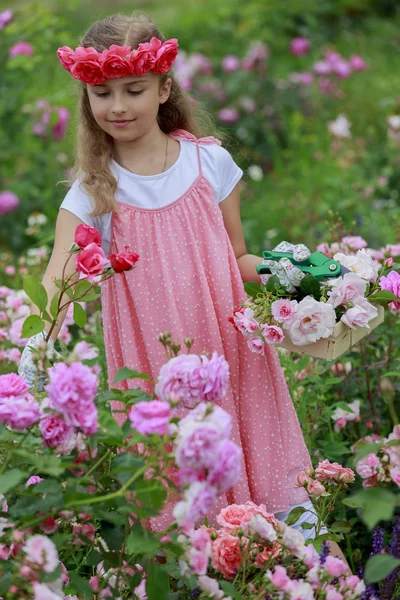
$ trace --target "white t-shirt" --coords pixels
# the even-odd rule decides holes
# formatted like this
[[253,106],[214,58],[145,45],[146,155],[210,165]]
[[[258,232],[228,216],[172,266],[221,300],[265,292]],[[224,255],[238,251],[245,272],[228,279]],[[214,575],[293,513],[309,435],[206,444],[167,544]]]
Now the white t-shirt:
[[[156,209],[172,203],[186,192],[199,174],[196,144],[188,140],[179,140],[180,146],[180,153],[175,164],[161,174],[146,176],[134,174],[112,161],[111,169],[118,182],[118,188],[115,196],[117,201],[145,208]],[[226,199],[243,175],[243,171],[236,164],[228,151],[217,144],[200,144],[200,157],[203,174],[210,184],[218,203]],[[75,215],[85,223],[98,229],[102,235],[103,241],[102,246],[107,256],[109,255],[111,238],[111,213],[95,217],[91,216],[93,208],[93,202],[91,197],[80,185],[77,179],[71,187],[64,199],[60,207],[69,211]]]

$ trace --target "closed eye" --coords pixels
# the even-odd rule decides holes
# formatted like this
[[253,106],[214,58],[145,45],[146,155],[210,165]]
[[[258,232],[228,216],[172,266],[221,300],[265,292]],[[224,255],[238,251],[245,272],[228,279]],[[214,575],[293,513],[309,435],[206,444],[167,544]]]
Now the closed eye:
[[[102,92],[104,93],[95,92],[95,95],[98,97],[107,97],[109,94],[109,92]],[[128,91],[129,94],[134,95],[138,95],[142,93],[143,93],[144,90],[140,90],[142,91]]]

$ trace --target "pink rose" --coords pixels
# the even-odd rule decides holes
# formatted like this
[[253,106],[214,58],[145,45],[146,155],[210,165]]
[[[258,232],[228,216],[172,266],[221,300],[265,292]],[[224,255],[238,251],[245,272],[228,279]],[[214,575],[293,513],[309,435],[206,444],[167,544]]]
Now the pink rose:
[[0,399],[12,396],[22,396],[27,392],[29,388],[27,384],[24,379],[15,373],[11,373],[4,375],[0,375]]
[[57,55],[62,66],[69,72],[70,68],[74,62],[74,52],[71,48],[67,46],[64,46],[57,49]]
[[99,60],[99,56],[96,50],[89,48],[78,47],[75,51],[73,57],[73,63],[70,67],[69,70],[73,77],[87,83],[92,86],[102,84],[105,78]]
[[241,472],[241,464],[242,452],[239,446],[231,440],[224,440],[217,446],[214,458],[214,463],[208,474],[207,481],[216,489],[218,494],[224,494],[232,488],[239,480]]
[[153,37],[150,42],[139,44],[138,49],[132,52],[129,59],[132,74],[139,76],[143,76],[154,67],[156,59],[156,53],[159,49],[162,43],[161,41]]
[[211,557],[212,563],[212,567],[223,575],[227,579],[233,579],[240,566],[242,560],[239,545],[240,541],[239,538],[223,533],[212,543]]
[[293,55],[298,56],[304,55],[305,54],[309,51],[311,44],[309,39],[303,37],[299,37],[291,40],[290,45],[290,49]]
[[254,317],[254,313],[253,309],[247,307],[235,313],[233,317],[234,322],[237,328],[241,333],[247,337],[252,334],[259,329],[259,325]]
[[82,249],[86,248],[90,244],[94,243],[100,246],[102,242],[102,238],[100,232],[95,228],[85,224],[80,224],[76,229],[74,239],[75,243]]
[[109,49],[102,52],[100,60],[103,73],[106,79],[125,77],[129,76],[131,73],[131,66],[127,57],[131,50],[130,46],[119,47],[115,45],[111,45]]
[[58,115],[58,120],[52,129],[52,133],[54,140],[59,141],[63,139],[65,135],[67,128],[69,120],[69,111],[64,107],[59,107],[55,109],[55,110]]
[[390,469],[390,475],[392,479],[393,482],[396,483],[400,488],[400,466],[396,466]]
[[326,459],[320,462],[315,470],[315,476],[317,480],[321,481],[325,481],[331,479],[338,481],[340,480],[344,469],[341,465],[336,462],[332,463]]
[[236,123],[239,119],[240,118],[240,114],[238,110],[234,108],[227,107],[220,110],[217,115],[218,119],[223,123],[228,125]]
[[364,479],[369,478],[377,474],[379,468],[380,468],[381,464],[380,460],[376,454],[370,453],[365,457],[361,459],[357,462],[356,470],[359,475]]
[[14,17],[14,13],[10,10],[9,9],[0,13],[0,30],[2,29],[11,22]]
[[75,257],[76,267],[77,271],[82,273],[90,282],[98,275],[102,273],[107,262],[103,249],[95,243],[90,243],[80,252]]
[[[314,64],[313,69],[316,75],[320,76],[324,76],[328,75],[332,72],[332,68],[330,64],[328,62],[324,61],[319,61]],[[317,250],[324,252],[321,249],[321,245],[317,247]],[[325,246],[323,245],[322,245],[323,248]]]
[[385,252],[390,254],[393,258],[394,257],[400,256],[400,244],[392,245],[394,244],[387,244],[384,250],[385,250]]
[[361,236],[346,236],[341,239],[342,244],[347,245],[351,250],[356,251],[363,248],[366,248],[368,244],[367,243]]
[[341,59],[336,62],[333,66],[333,70],[336,75],[341,79],[344,79],[350,76],[352,72],[352,69],[350,63],[346,62],[345,60]]
[[14,57],[23,54],[23,55],[32,56],[34,52],[32,45],[28,42],[18,42],[12,46],[9,50],[9,57]]
[[322,338],[327,338],[332,334],[336,321],[336,316],[333,307],[328,303],[317,302],[314,298],[307,296],[297,304],[293,319],[288,323],[283,324],[284,329],[287,329],[292,342],[297,345],[306,345],[315,342]]
[[277,326],[263,325],[261,329],[266,343],[271,344],[278,344],[282,342],[284,338],[283,332],[281,328]]
[[306,473],[306,472],[302,471],[296,476],[296,483],[299,487],[303,487],[308,485],[308,484],[311,480],[310,476]]
[[112,267],[116,273],[127,271],[131,270],[139,259],[139,255],[133,252],[129,252],[128,246],[126,246],[125,251],[118,254],[111,254],[109,258]]
[[393,270],[389,272],[388,276],[382,276],[380,279],[379,284],[382,290],[389,291],[399,298],[399,302],[394,301],[390,304],[393,304],[395,309],[400,309],[400,276],[398,272]]
[[40,417],[39,405],[32,394],[28,393],[23,397],[12,397],[0,399],[0,422],[4,423],[13,429],[19,430],[23,430],[31,427],[39,421]]
[[26,481],[25,486],[26,487],[30,487],[28,486],[36,484],[38,483],[44,480],[44,479],[39,476],[32,476]]
[[332,555],[328,555],[324,563],[324,567],[328,574],[333,577],[338,577],[342,576],[346,572],[348,567],[343,560]]
[[261,338],[257,337],[254,337],[247,340],[247,344],[249,348],[252,352],[264,355],[264,342]]
[[248,509],[245,505],[232,504],[222,509],[216,519],[220,526],[229,531],[230,530],[239,529],[243,523],[249,522],[253,515]]
[[[176,449],[176,462],[179,467],[185,469],[199,470],[205,468],[211,468],[215,462],[217,448],[220,442],[220,435],[218,431],[211,427],[205,425],[198,427],[188,435],[182,437],[178,442]],[[165,403],[169,408],[169,404]]]
[[364,298],[367,284],[367,282],[359,276],[351,272],[345,274],[344,276],[336,279],[330,283],[331,290],[327,292],[329,297],[328,302],[330,304],[335,308],[340,305],[345,305],[349,302],[355,302],[356,300]]
[[311,480],[308,484],[307,487],[308,494],[314,497],[318,497],[322,495],[326,491],[324,486],[318,481]]
[[354,71],[364,71],[367,69],[367,65],[365,61],[360,56],[356,55],[352,55],[349,60],[349,63],[351,67]]
[[61,415],[53,414],[42,419],[39,426],[44,442],[47,447],[56,447],[64,443],[69,436],[73,428],[65,422]]
[[206,482],[202,481],[192,483],[184,494],[183,500],[177,503],[173,509],[173,513],[178,525],[185,529],[192,528],[196,522],[207,514],[209,510],[216,500],[216,490]]
[[129,412],[129,417],[132,427],[138,431],[143,435],[150,435],[155,434],[161,436],[168,432],[171,409],[169,403],[157,400],[147,401],[136,403]]
[[237,71],[240,67],[240,60],[235,56],[231,55],[227,55],[223,58],[222,63],[222,67],[225,72],[232,72]]
[[357,327],[363,327],[369,328],[368,323],[378,315],[378,311],[376,307],[371,304],[366,298],[359,298],[355,300],[355,306],[347,310],[343,316],[342,314],[341,320],[344,324],[353,329],[357,329]]
[[277,521],[274,514],[268,512],[266,508],[265,504],[260,504],[258,505],[251,501],[247,501],[244,506],[251,515],[260,515],[270,523],[274,526],[276,525]]
[[289,322],[293,318],[297,301],[293,300],[282,299],[275,301],[271,304],[271,312],[274,319],[279,322]]
[[286,568],[279,565],[274,568],[273,574],[269,569],[266,573],[266,576],[271,582],[278,590],[286,590],[286,589],[291,581],[287,574]]
[[174,61],[178,53],[178,41],[176,38],[172,38],[163,43],[163,45],[157,50],[156,59],[153,70],[158,73],[164,73],[168,72],[171,68]]
[[10,191],[4,191],[0,193],[0,216],[7,213],[12,212],[18,207],[20,202],[18,197],[14,193]]
[[45,536],[39,535],[34,535],[28,539],[22,549],[25,553],[28,561],[42,567],[43,571],[47,573],[51,573],[58,567],[59,563],[58,555],[56,547],[52,541]]

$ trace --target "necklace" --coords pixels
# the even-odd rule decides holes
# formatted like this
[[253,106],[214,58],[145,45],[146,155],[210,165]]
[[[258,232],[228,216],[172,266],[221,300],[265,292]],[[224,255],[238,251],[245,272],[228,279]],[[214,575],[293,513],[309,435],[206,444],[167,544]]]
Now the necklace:
[[[162,172],[162,174],[165,170],[167,162],[168,154],[168,145],[169,137],[170,136],[166,135],[166,146],[165,157],[164,166]],[[123,164],[116,158],[114,156],[114,160],[121,166],[130,172],[134,174],[130,169]]]

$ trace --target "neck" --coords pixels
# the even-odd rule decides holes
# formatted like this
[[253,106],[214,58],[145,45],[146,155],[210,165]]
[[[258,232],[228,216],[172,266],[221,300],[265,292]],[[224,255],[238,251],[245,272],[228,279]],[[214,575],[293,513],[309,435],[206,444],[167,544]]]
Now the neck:
[[134,140],[123,142],[125,141],[114,140],[114,155],[117,160],[118,161],[124,164],[133,162],[139,159],[143,160],[143,158],[154,156],[155,154],[160,152],[160,147],[164,148],[165,142],[165,134],[160,129],[157,123],[152,129]]

